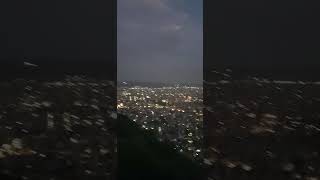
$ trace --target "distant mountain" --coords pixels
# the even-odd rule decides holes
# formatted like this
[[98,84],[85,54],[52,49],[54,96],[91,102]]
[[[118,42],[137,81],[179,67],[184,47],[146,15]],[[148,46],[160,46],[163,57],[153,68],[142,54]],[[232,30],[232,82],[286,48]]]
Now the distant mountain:
[[129,81],[121,81],[119,82],[118,83],[118,87],[135,87],[133,86],[148,87],[154,88],[167,87],[184,86],[191,86],[202,87],[202,84],[190,83],[172,83],[154,82],[147,82]]
[[77,59],[68,60],[70,59],[38,58],[30,58],[26,61],[27,60],[23,59],[5,59],[7,60],[0,59],[0,80],[9,80],[18,78],[22,78],[44,80],[58,80],[62,79],[67,75],[83,75],[99,79],[116,80],[116,71],[114,70],[116,67],[116,62],[112,60],[103,59],[99,60],[93,59],[94,60],[84,59]]
[[272,80],[284,80],[299,81],[297,80],[306,81],[320,81],[319,67],[317,65],[313,66],[308,65],[304,66],[299,66],[295,64],[284,64],[275,66],[269,65],[264,65],[266,66],[260,65],[261,66],[255,65],[257,66],[245,64],[239,65],[212,65],[208,63],[204,69],[204,80],[211,81],[216,78],[215,74],[211,72],[215,70],[222,72],[226,69],[232,69],[231,77],[236,80],[241,80],[246,79],[250,76],[253,76],[262,78],[266,78]]

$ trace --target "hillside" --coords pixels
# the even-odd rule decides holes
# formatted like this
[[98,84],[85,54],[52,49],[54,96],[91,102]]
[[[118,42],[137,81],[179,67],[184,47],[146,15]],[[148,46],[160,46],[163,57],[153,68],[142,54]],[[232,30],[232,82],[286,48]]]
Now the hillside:
[[200,180],[203,174],[200,166],[178,153],[169,145],[159,142],[154,135],[139,128],[135,123],[124,116],[119,115],[118,120],[118,164],[118,179],[121,180],[133,179],[144,180],[161,180]]

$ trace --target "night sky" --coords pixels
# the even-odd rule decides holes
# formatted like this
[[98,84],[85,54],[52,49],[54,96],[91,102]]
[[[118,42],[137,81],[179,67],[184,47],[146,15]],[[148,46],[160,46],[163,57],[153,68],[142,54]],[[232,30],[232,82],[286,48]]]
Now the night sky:
[[217,1],[206,0],[204,6],[205,15],[204,24],[205,28],[204,33],[205,38],[204,43],[204,65],[207,69],[219,67],[231,67],[235,69],[239,69],[246,74],[254,73],[263,75],[267,77],[281,78],[308,79],[320,80],[319,76],[320,60],[320,27],[319,23],[320,15],[320,6],[316,1],[288,0],[249,0],[239,1],[235,0]]
[[[51,74],[54,68],[61,73],[70,72],[76,72],[84,74],[91,72],[103,74],[105,72],[115,72],[116,64],[116,1],[97,0],[93,1],[77,0],[66,0],[44,1],[40,0],[20,1],[0,1],[0,20],[1,24],[0,33],[0,62],[1,68],[9,69],[13,66],[22,65],[25,57],[29,62],[40,64],[39,69],[45,71],[49,69]],[[20,68],[16,68],[17,72],[22,72]],[[9,68],[5,68],[4,65],[11,65]],[[64,72],[59,70],[65,68]],[[102,69],[103,65],[106,68]]]
[[118,0],[118,58],[118,80],[123,81],[165,82],[202,82],[203,72],[202,64],[203,60],[202,54],[203,50],[202,31],[202,8],[203,10],[202,0],[177,0],[173,1],[167,0]]
[[[293,75],[297,78],[307,75],[306,78],[313,78],[319,80],[320,74],[318,70],[320,66],[320,26],[318,22],[320,18],[320,6],[316,1],[288,0],[249,0],[239,1],[235,0],[217,1],[206,0],[204,6],[204,34],[202,30],[203,7],[202,0],[118,0],[118,15],[116,23],[115,1],[98,0],[94,1],[76,0],[69,0],[43,1],[39,0],[21,1],[0,1],[0,76],[7,73],[17,64],[22,65],[25,57],[33,63],[40,63],[43,71],[45,65],[51,69],[60,69],[66,66],[66,71],[87,73],[86,70],[100,74],[107,72],[116,73],[116,63],[118,63],[118,80],[156,81],[166,82],[168,81],[201,82],[203,71],[202,65],[204,60],[204,67],[208,69],[223,66],[241,69],[245,72],[253,71],[260,72],[266,71],[266,75],[279,74]],[[204,58],[202,56],[203,42],[204,40]],[[17,67],[16,72],[22,71]]]

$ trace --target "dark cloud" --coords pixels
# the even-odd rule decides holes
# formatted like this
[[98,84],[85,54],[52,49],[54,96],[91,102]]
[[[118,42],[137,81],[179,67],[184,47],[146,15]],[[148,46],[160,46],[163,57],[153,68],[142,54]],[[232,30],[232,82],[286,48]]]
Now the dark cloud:
[[311,1],[289,0],[282,1],[274,0],[262,0],[258,1],[250,0],[240,1],[236,0],[218,1],[213,1],[207,0],[205,5],[206,19],[205,24],[206,28],[205,31],[207,54],[205,54],[205,67],[214,67],[218,65],[255,69],[267,68],[271,75],[274,71],[274,68],[279,68],[285,74],[289,68],[301,68],[319,66],[320,28],[318,21],[320,16],[319,5]]
[[100,60],[112,59],[114,48],[114,26],[116,18],[114,18],[114,8],[115,1],[96,1],[90,2],[82,0],[58,1],[47,1],[33,0],[31,1],[24,1],[18,3],[14,1],[1,1],[0,6],[1,24],[0,37],[5,40],[0,42],[1,51],[0,58],[4,59],[9,57],[18,59],[25,56],[32,58],[41,56],[50,58],[54,57],[68,59],[102,59]]
[[[152,81],[171,81],[202,82],[202,17],[196,16],[191,12],[187,10],[188,3],[182,4],[175,4],[168,0],[118,0],[118,80],[125,80]],[[202,12],[202,7],[198,6],[197,11]]]
[[[0,1],[0,20],[1,24],[0,33],[0,79],[20,78],[21,77],[42,78],[60,78],[67,74],[81,74],[98,76],[105,79],[114,79],[116,74],[116,5],[116,0],[99,0],[95,1],[77,0],[66,0],[44,1],[40,0],[22,1]],[[39,65],[39,68],[35,71],[29,72],[29,68],[25,68],[23,63],[25,59],[29,62]]]

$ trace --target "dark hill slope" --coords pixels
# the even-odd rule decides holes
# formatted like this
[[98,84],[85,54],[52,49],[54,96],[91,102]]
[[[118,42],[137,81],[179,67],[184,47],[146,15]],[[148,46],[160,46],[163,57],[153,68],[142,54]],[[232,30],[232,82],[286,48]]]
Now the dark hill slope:
[[121,115],[118,119],[118,159],[119,157],[118,176],[118,180],[158,180],[200,180],[204,178],[200,177],[204,174],[200,166],[178,153],[169,145],[162,143],[160,143],[152,133],[146,132],[141,129],[133,122]]

